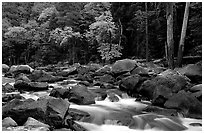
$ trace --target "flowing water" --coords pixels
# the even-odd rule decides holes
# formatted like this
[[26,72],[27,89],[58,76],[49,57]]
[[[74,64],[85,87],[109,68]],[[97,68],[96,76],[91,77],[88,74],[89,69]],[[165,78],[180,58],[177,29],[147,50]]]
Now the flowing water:
[[[135,98],[128,97],[128,96],[124,94],[122,98],[118,96],[119,100],[118,102],[111,102],[108,97],[102,101],[96,101],[96,103],[91,105],[78,105],[71,102],[70,109],[76,109],[85,112],[89,113],[90,117],[88,118],[84,118],[79,121],[74,121],[86,129],[90,131],[135,131],[135,130],[139,131],[143,130],[152,131],[178,131],[182,130],[197,131],[202,131],[202,120],[200,119],[185,118],[180,115],[178,117],[168,116],[161,115],[152,113],[142,112],[142,110],[150,104],[152,104],[146,101],[139,102],[135,101]],[[40,97],[48,96],[51,89],[49,91],[45,91],[30,93],[19,94],[27,99],[30,98],[36,100]],[[52,84],[53,86],[58,84]]]

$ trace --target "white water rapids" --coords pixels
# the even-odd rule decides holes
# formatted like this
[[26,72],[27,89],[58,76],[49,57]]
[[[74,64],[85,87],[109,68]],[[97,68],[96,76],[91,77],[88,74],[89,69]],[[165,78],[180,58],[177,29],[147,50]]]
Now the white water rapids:
[[[188,131],[202,131],[202,119],[199,119],[185,118],[181,116],[175,117],[161,115],[152,113],[146,113],[141,111],[151,103],[145,102],[139,102],[135,101],[135,98],[126,97],[124,98],[117,96],[120,100],[117,102],[111,102],[107,97],[105,100],[101,101],[96,101],[96,103],[91,105],[78,105],[71,103],[70,108],[71,109],[76,109],[87,113],[90,114],[91,119],[87,120],[83,119],[79,121],[74,121],[89,131],[141,131],[145,130],[150,131],[177,131],[181,130]],[[40,97],[43,97],[49,95],[49,91],[43,91],[39,92],[29,93],[19,94],[22,96],[27,99],[30,98],[36,100]]]

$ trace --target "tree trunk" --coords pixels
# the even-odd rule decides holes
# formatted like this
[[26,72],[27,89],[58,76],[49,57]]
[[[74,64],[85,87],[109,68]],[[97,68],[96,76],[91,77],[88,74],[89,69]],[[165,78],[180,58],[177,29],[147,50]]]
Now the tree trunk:
[[182,64],[182,60],[184,48],[184,44],[186,35],[187,25],[189,13],[189,10],[190,2],[186,2],[185,12],[184,15],[182,29],[181,35],[180,39],[178,52],[177,59],[177,64],[179,68]]
[[168,56],[167,59],[168,57],[167,64],[168,62],[168,67],[172,69],[174,68],[174,46],[173,31],[173,4],[175,3],[171,2],[168,2],[166,6],[166,10],[167,24],[167,43],[168,53],[167,51]]
[[122,24],[120,18],[119,19],[120,31],[119,46],[121,46],[121,42],[122,38],[123,30]]
[[146,37],[145,35],[146,41],[146,62],[150,61],[149,60],[149,54],[148,41],[148,15],[147,6],[147,2],[145,2],[145,6],[146,16],[145,23],[146,21],[145,25],[146,31]]

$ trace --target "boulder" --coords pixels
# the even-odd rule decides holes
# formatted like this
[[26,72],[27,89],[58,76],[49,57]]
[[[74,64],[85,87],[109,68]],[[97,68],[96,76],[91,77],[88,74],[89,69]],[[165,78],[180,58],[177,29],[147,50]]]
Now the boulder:
[[28,83],[32,81],[23,73],[21,73],[15,76],[15,81],[21,80],[27,82]]
[[86,74],[82,74],[84,75],[78,74],[78,78],[77,76],[76,80],[87,81],[90,83],[93,83],[94,77],[93,79],[93,74],[92,73],[88,73]]
[[40,98],[40,99],[36,101],[30,100],[29,99],[24,101],[17,100],[9,102],[9,103],[3,106],[2,111],[2,116],[3,118],[8,117],[10,117],[16,121],[18,125],[22,125],[27,121],[28,117],[31,117],[50,126],[56,127],[62,127],[63,122],[65,115],[69,108],[69,102],[62,99],[50,97],[46,97],[48,98]]
[[77,86],[73,86],[70,91],[68,97],[69,101],[72,102],[76,104],[83,105],[94,104],[95,102],[95,97],[94,93],[93,93],[87,89],[87,87],[79,85],[75,85]]
[[153,98],[152,103],[153,105],[163,107],[165,102],[167,101],[165,100],[167,100],[173,95],[171,89],[167,87],[162,85],[158,85],[158,87],[157,85],[153,93]]
[[29,74],[35,69],[32,68],[28,65],[16,65],[18,66],[13,65],[12,67],[11,65],[9,72],[12,73],[17,74],[22,73]]
[[119,100],[118,96],[114,93],[108,93],[107,98],[106,96],[106,100],[110,101],[111,102],[118,102]]
[[44,127],[49,128],[50,126],[39,121],[31,117],[28,117],[27,121],[25,122],[23,126],[28,127]]
[[69,75],[73,75],[78,73],[76,67],[70,67],[72,68],[68,68],[61,71],[56,74],[59,76],[68,77]]
[[68,112],[69,115],[66,117],[70,117],[75,121],[80,121],[87,122],[91,122],[92,118],[91,120],[91,115],[89,113],[76,109],[70,108]]
[[66,88],[55,88],[53,89],[52,89],[49,95],[50,96],[58,98],[64,98],[62,99],[68,98],[68,95],[70,90]]
[[188,93],[183,90],[182,90],[177,93],[173,95],[165,102],[164,106],[167,108],[180,110],[185,116],[185,117],[198,118],[202,118],[202,104],[198,99],[191,95],[191,93]]
[[7,93],[14,92],[16,90],[11,84],[7,83],[4,85],[2,85],[2,92]]
[[190,88],[189,91],[193,93],[196,92],[201,91],[202,93],[202,84],[197,84],[199,85],[196,85]]
[[8,65],[4,64],[2,64],[2,73],[7,73],[8,72],[10,67]]
[[132,76],[133,75],[138,74],[142,76],[148,76],[149,74],[149,69],[148,69],[144,67],[139,66],[135,68],[131,71]]
[[3,119],[2,122],[2,127],[14,127],[18,126],[16,122],[10,117],[7,117]]
[[21,97],[20,94],[14,94],[16,93],[12,94],[2,94],[2,102],[8,102],[14,99],[23,99],[22,95]]
[[119,85],[119,89],[128,93],[128,94],[137,93],[137,88],[140,82],[140,78],[142,78],[137,74],[133,75],[132,75],[122,79]]
[[192,82],[201,84],[202,82],[202,64],[198,63],[196,64],[189,64],[186,66],[178,70],[181,74],[186,75]]
[[116,82],[115,78],[112,76],[108,74],[106,74],[102,76],[95,76],[94,79],[99,81],[102,82],[108,83],[112,83],[112,84]]
[[148,99],[153,99],[153,94],[157,86],[161,85],[171,89],[172,94],[173,93],[176,93],[181,90],[184,89],[186,89],[186,87],[188,84],[188,80],[185,76],[181,75],[175,71],[173,70],[167,69],[169,70],[164,71],[154,78],[150,80],[145,81],[138,90],[141,95],[150,98]]
[[117,76],[127,72],[130,72],[132,70],[137,66],[137,62],[135,60],[127,59],[122,59],[124,60],[119,60],[114,63],[112,67],[112,73]]
[[111,70],[111,66],[107,65],[105,65],[105,66],[95,71],[95,75],[98,76],[103,76],[105,74],[110,74]]
[[29,75],[29,79],[31,79],[31,81],[36,82],[45,82],[52,83],[64,80],[65,79],[67,78],[59,76],[54,76],[48,73],[43,70],[35,70]]

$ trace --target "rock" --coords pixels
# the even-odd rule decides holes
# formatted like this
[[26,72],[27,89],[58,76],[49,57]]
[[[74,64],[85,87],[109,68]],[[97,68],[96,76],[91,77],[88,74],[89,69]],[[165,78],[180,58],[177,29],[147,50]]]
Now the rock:
[[171,89],[172,93],[176,93],[181,90],[186,88],[186,87],[188,84],[188,80],[183,76],[176,72],[177,71],[171,70],[170,69],[161,73],[156,77],[150,80],[145,81],[138,90],[138,91],[141,95],[150,98],[148,99],[153,99],[153,94],[157,86],[161,85]]
[[94,93],[95,97],[95,100],[99,101],[104,100],[107,96],[107,94],[106,89],[97,88],[95,89],[91,89],[90,91]]
[[193,96],[189,93],[188,93],[183,90],[179,91],[179,92],[175,94],[166,101],[164,105],[167,108],[176,109],[181,110],[181,112],[186,116],[184,117],[198,118],[202,118],[202,103],[199,101]]
[[28,127],[44,127],[49,128],[50,126],[39,121],[31,117],[28,117],[27,121],[25,122],[23,126]]
[[111,66],[105,65],[105,66],[99,69],[95,72],[95,76],[103,76],[105,74],[110,74],[111,70]]
[[21,73],[17,75],[16,74],[15,81],[21,80],[26,82],[27,83],[31,82],[31,80],[23,73]]
[[108,96],[107,94],[106,100],[107,100],[111,102],[118,102],[119,100],[119,99],[115,93],[108,93]]
[[16,126],[18,127],[13,127],[3,128],[3,131],[50,131],[49,128],[45,127],[34,127],[28,126],[30,127],[20,126]]
[[181,74],[186,75],[192,82],[202,84],[202,64],[188,64],[188,65],[178,70]]
[[87,86],[92,86],[90,85],[92,84],[87,81],[80,81],[79,84]]
[[87,89],[87,87],[79,85],[75,85],[77,86],[73,86],[69,93],[68,97],[69,101],[74,103],[76,104],[83,105],[94,104],[95,102],[95,96],[92,92]]
[[171,89],[167,87],[162,85],[158,85],[157,87],[156,85],[155,91],[154,89],[152,104],[158,106],[163,107],[165,102],[167,101],[165,100],[167,100],[173,95]]
[[15,82],[14,87],[16,89],[20,91],[21,90],[29,90],[30,88],[30,84],[28,82],[21,80],[19,80]]
[[52,83],[64,80],[65,79],[67,79],[65,77],[55,76],[52,75],[48,73],[43,70],[35,70],[29,75],[29,79],[31,79],[31,81],[36,82],[45,82]]
[[196,85],[190,88],[189,91],[193,93],[198,91],[202,91],[202,84],[197,84],[199,85]]
[[142,110],[143,111],[150,113],[153,113],[166,116],[178,116],[177,110],[173,109],[168,109],[155,106],[149,105],[147,107]]
[[66,88],[56,88],[52,89],[52,90],[49,95],[50,96],[58,98],[64,98],[62,99],[68,98],[68,95],[70,90]]
[[106,74],[102,76],[95,76],[94,78],[95,80],[99,80],[100,82],[111,83],[112,84],[116,82],[115,78],[112,76],[108,74]]
[[137,93],[137,88],[139,84],[140,80],[141,77],[137,74],[133,75],[132,75],[122,79],[119,85],[119,89],[128,93],[128,94]]
[[2,73],[7,73],[8,72],[10,67],[8,65],[4,64],[2,64]]
[[202,101],[202,91],[196,91],[198,92],[191,93],[191,96],[196,97],[201,103]]
[[20,94],[2,94],[2,102],[8,102],[12,100],[13,99],[23,99],[22,95],[21,97]]
[[13,65],[13,67],[12,65],[9,71],[10,73],[14,73],[15,75],[20,73],[29,74],[35,69],[32,68],[28,65],[16,65],[18,66]]
[[10,117],[16,121],[18,125],[22,125],[26,122],[28,117],[31,117],[39,121],[49,125],[57,128],[62,126],[64,119],[66,113],[69,108],[70,103],[69,105],[68,101],[66,101],[62,99],[50,97],[46,97],[48,98],[40,98],[39,100],[35,101],[31,100],[19,101],[14,101],[10,103],[3,106],[2,110],[2,114],[3,118],[8,117]]
[[80,121],[87,122],[91,122],[92,118],[91,120],[91,115],[89,113],[79,110],[70,108],[68,112],[69,114],[70,115],[66,117],[70,117],[75,121]]
[[139,66],[135,68],[131,71],[132,76],[133,75],[138,74],[142,76],[148,76],[149,74],[149,70],[146,68]]
[[57,75],[65,77],[68,77],[69,75],[73,75],[78,73],[76,67],[70,67],[72,68],[68,68],[64,70],[63,70],[57,74]]
[[6,93],[13,92],[16,90],[11,84],[7,83],[4,85],[2,85],[2,92]]
[[84,75],[79,74],[77,78],[76,79],[76,80],[87,81],[90,83],[93,83],[94,78],[93,77],[92,73],[87,73],[89,74],[82,74]]
[[134,69],[137,65],[137,62],[135,60],[127,59],[122,59],[124,60],[119,60],[114,63],[112,67],[112,71],[116,76],[117,74],[117,76],[127,72],[129,72]]
[[77,67],[77,71],[79,75],[82,75],[87,74],[91,71],[89,66],[81,65]]
[[18,126],[16,122],[10,117],[7,117],[3,119],[2,122],[2,127],[14,127]]

